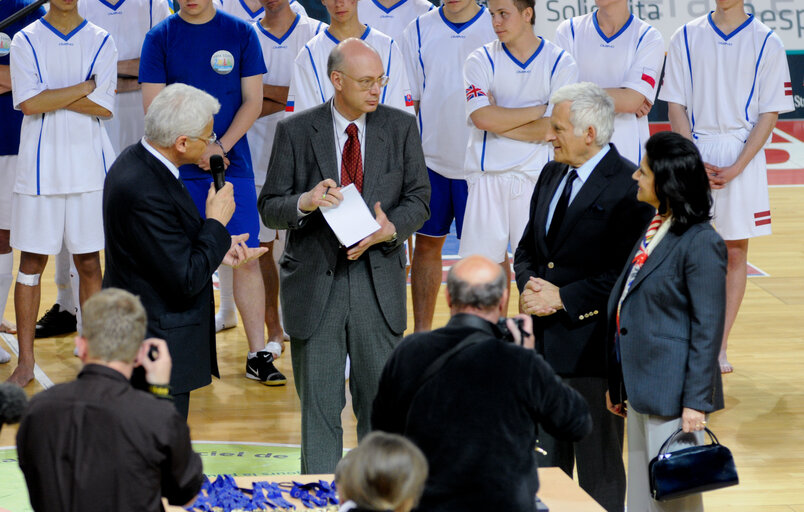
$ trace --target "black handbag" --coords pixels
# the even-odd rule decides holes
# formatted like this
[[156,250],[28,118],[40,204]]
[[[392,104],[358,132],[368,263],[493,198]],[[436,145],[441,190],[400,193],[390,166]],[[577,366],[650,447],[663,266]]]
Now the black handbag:
[[674,439],[683,430],[679,428],[663,444],[657,456],[650,461],[649,466],[650,488],[653,499],[660,501],[669,500],[689,495],[739,484],[736,467],[730,450],[719,443],[714,434],[707,427],[705,430],[712,440],[712,444],[689,447],[672,452],[666,451]]

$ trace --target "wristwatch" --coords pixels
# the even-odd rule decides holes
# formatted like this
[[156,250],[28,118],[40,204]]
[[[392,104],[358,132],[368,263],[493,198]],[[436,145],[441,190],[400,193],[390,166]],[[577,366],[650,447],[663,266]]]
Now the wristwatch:
[[397,242],[398,238],[398,233],[395,231],[389,240],[386,241],[387,244],[394,244]]

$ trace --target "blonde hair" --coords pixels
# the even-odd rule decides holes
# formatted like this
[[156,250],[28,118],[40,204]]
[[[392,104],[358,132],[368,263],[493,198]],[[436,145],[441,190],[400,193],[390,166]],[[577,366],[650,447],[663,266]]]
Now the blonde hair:
[[335,471],[335,481],[342,499],[354,501],[359,507],[374,510],[396,510],[406,502],[416,506],[422,493],[428,470],[427,462],[421,451],[411,442],[402,436],[376,431],[365,437],[358,447],[350,451],[338,464]]
[[109,288],[97,293],[87,300],[82,309],[83,317],[83,336],[87,341],[90,356],[105,361],[114,361],[133,362],[146,333],[146,312],[139,299],[134,295],[121,289]]

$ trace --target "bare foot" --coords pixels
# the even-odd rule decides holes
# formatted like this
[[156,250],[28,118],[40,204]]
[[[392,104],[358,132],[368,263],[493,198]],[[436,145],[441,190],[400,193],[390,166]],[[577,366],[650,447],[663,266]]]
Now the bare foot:
[[17,385],[21,387],[25,387],[27,385],[33,380],[34,376],[32,367],[27,367],[19,365],[13,372],[6,382],[12,383]]
[[0,320],[0,333],[15,334],[17,333],[16,325],[4,319]]
[[721,374],[726,374],[734,372],[734,368],[728,361],[725,353],[721,353],[718,360],[720,368]]

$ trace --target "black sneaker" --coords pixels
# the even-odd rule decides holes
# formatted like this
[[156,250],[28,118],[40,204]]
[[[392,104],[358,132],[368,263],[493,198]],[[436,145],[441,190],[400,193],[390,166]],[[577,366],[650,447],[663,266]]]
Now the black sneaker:
[[260,381],[262,384],[270,386],[278,386],[285,385],[287,381],[286,377],[274,366],[273,361],[274,359],[272,353],[265,351],[259,351],[254,358],[247,358],[246,369],[246,377],[250,379]]
[[62,310],[59,304],[54,304],[37,322],[35,330],[35,338],[45,338],[64,335],[76,332],[77,324],[76,315],[72,314],[66,310]]

